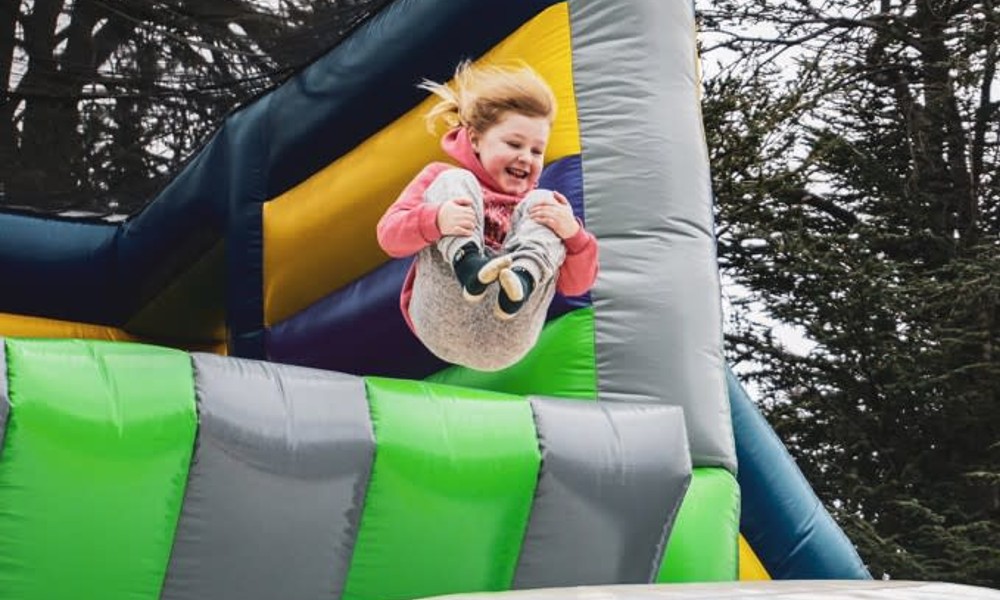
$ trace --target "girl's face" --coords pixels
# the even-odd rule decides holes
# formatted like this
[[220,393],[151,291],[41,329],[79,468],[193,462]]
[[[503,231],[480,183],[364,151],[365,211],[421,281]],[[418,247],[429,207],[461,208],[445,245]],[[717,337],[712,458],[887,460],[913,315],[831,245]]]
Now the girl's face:
[[543,158],[550,132],[550,123],[545,117],[530,117],[514,112],[506,112],[500,118],[497,123],[481,134],[470,130],[470,138],[473,148],[486,171],[500,187],[500,191],[513,195],[523,195],[531,191],[541,172],[543,164]]

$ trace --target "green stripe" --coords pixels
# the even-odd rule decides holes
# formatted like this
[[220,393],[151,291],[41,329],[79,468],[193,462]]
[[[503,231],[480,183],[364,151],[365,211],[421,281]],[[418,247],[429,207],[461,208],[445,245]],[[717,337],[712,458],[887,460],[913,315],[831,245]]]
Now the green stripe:
[[376,444],[376,453],[361,525],[343,597],[347,600],[391,600],[460,592],[505,590],[510,587],[530,511],[540,460],[537,438],[530,406],[525,400],[490,392],[401,380],[367,379],[368,393]]
[[0,584],[3,597],[24,600],[60,598],[151,599],[159,596],[187,477],[197,420],[189,355],[178,351],[133,344],[60,340],[7,340],[9,391],[11,413],[0,471]]
[[594,337],[594,308],[588,307],[573,311],[547,324],[537,344],[527,356],[512,367],[496,372],[481,372],[457,366],[446,369],[430,376],[427,380],[436,382],[521,395],[546,395],[566,398],[597,399],[597,385]]
[[724,468],[696,468],[693,473],[693,478],[672,531],[657,579],[659,583],[734,581],[738,579],[738,542],[740,499],[738,485],[735,478]]

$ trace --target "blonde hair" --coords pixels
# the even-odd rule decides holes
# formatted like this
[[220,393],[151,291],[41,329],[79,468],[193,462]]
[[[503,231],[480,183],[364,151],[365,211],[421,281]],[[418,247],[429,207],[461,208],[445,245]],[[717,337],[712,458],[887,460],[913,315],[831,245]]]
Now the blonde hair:
[[436,134],[438,122],[443,121],[449,129],[461,125],[482,134],[500,120],[504,113],[510,111],[530,117],[541,117],[547,119],[550,124],[554,121],[556,112],[556,98],[550,87],[541,76],[525,63],[515,68],[492,65],[474,66],[470,61],[464,60],[457,67],[451,84],[443,84],[425,79],[417,86],[439,97],[440,101],[429,110],[425,117],[428,130]]

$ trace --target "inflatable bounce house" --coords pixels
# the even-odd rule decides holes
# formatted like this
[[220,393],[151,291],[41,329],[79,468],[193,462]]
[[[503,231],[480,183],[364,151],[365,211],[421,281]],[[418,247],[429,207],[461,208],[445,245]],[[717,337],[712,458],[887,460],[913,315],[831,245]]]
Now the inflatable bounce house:
[[[172,182],[139,213],[119,224],[0,213],[0,597],[24,600],[60,598],[202,599],[327,598],[385,600],[546,587],[784,579],[870,579],[863,564],[724,363],[707,155],[701,126],[692,5],[675,0],[394,0],[286,83],[232,114]],[[445,158],[421,118],[432,100],[415,86],[423,78],[446,81],[464,58],[493,63],[526,61],[553,85],[560,105],[540,186],[561,190],[600,241],[601,271],[596,286],[584,297],[556,298],[538,346],[517,365],[493,374],[472,371],[438,361],[411,336],[397,307],[407,260],[390,260],[375,243],[376,220],[426,162]]]

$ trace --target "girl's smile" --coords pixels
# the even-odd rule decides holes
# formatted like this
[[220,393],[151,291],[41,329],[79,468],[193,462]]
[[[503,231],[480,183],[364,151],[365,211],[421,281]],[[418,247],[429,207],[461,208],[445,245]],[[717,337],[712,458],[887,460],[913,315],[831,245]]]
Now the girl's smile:
[[513,195],[524,195],[533,189],[541,173],[545,149],[549,138],[551,126],[545,117],[530,117],[514,112],[507,112],[491,127],[481,134],[470,129],[470,138],[472,145],[484,168],[496,183],[502,192]]

